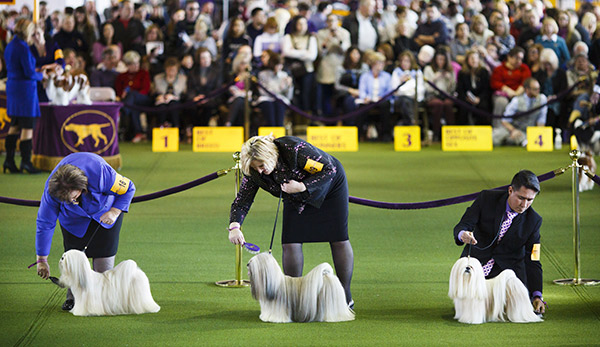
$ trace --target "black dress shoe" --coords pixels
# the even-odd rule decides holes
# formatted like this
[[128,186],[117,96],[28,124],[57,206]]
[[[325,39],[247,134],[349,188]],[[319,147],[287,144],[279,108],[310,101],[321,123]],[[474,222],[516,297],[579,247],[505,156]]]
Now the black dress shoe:
[[28,163],[21,163],[21,171],[26,172],[30,174],[38,174],[42,171],[36,168],[35,168],[31,162],[26,162]]
[[11,162],[5,161],[3,165],[3,171],[5,174],[7,170],[12,174],[17,173],[21,173],[21,172],[14,162]]
[[63,303],[62,308],[62,310],[69,311],[74,308],[74,300],[72,299],[68,299]]

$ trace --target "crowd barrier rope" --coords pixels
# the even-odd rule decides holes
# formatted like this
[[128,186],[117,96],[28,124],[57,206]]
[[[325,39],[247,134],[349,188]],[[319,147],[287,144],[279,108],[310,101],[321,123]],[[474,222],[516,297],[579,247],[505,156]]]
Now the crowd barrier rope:
[[279,103],[283,105],[290,110],[308,119],[315,121],[320,121],[326,123],[335,123],[339,121],[355,117],[366,112],[379,105],[385,101],[389,98],[401,87],[407,82],[405,81],[403,82],[394,89],[383,96],[376,102],[360,107],[356,110],[346,114],[335,117],[321,117],[312,115],[302,110],[296,106],[287,102],[281,98],[277,95],[270,91],[260,83],[253,77],[254,82],[263,90],[272,97]]
[[[355,204],[378,208],[401,210],[420,209],[427,209],[452,205],[474,200],[478,196],[479,192],[445,199],[413,203],[392,203],[371,200],[350,196],[348,201]],[[213,180],[227,174],[231,169],[227,169],[214,172],[208,175],[192,181],[180,185],[156,192],[144,195],[134,197],[132,203],[143,202],[163,197],[184,191]],[[36,207],[40,206],[40,201],[32,200],[25,200],[0,196],[0,203],[12,204],[21,206]],[[565,169],[558,169],[538,176],[539,181],[542,182],[553,178],[557,175],[563,173]],[[596,184],[600,185],[600,178],[596,175],[593,179]],[[496,189],[506,189],[509,185],[493,188]]]
[[480,109],[474,106],[463,100],[461,100],[450,94],[442,90],[430,81],[426,80],[426,82],[443,96],[451,100],[460,107],[465,108],[469,111],[478,115],[488,118],[493,118],[497,119],[506,118],[512,118],[514,119],[526,116],[537,111],[546,106],[553,103],[560,101],[568,95],[577,87],[585,81],[579,81],[569,88],[557,94],[556,97],[544,104],[523,112],[518,112],[511,116],[495,115]]
[[196,101],[189,101],[172,105],[168,105],[152,106],[153,107],[127,104],[122,103],[124,108],[132,109],[138,111],[152,114],[173,111],[183,109],[192,109],[201,104],[205,102],[215,98],[227,91],[229,87],[233,85],[235,81],[224,85],[221,87],[212,91],[207,94],[202,98]]

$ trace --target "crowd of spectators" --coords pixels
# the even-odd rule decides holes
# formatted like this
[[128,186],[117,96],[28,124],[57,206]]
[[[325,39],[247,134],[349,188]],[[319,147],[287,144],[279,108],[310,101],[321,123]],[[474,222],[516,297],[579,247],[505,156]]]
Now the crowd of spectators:
[[[303,1],[299,0],[229,0],[229,20],[222,20],[222,3],[209,0],[170,0],[114,1],[102,14],[97,12],[93,1],[87,1],[84,6],[48,13],[45,1],[40,2],[38,28],[31,49],[39,60],[38,67],[53,62],[89,74],[91,86],[114,87],[117,99],[123,102],[121,136],[134,142],[144,140],[154,126],[179,126],[183,138],[189,138],[193,125],[241,125],[244,121],[245,96],[251,95],[251,128],[307,123],[312,122],[289,111],[272,94],[307,113],[321,117],[335,117],[355,111],[363,105],[377,103],[369,111],[333,124],[356,125],[361,139],[393,140],[393,125],[418,125],[430,127],[424,133],[439,141],[442,125],[493,125],[494,144],[525,145],[525,126],[551,126],[566,137],[575,132],[574,126],[584,124],[591,129],[592,141],[600,138],[594,122],[600,86],[595,86],[600,58],[600,7],[583,1],[577,11],[558,9],[543,0],[452,0],[448,1],[388,0]],[[4,11],[0,16],[0,50],[6,46],[17,18],[33,15],[26,6],[20,11]],[[139,106],[161,106],[166,112],[141,112]],[[227,85],[225,94],[216,98],[205,96]],[[508,117],[536,108],[535,112],[516,118]],[[39,88],[40,100],[46,100],[43,88]],[[561,93],[573,87],[573,93]]]

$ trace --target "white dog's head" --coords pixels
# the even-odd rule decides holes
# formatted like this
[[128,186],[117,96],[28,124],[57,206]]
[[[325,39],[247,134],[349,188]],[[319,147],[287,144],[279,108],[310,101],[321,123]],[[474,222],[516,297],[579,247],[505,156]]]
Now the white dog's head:
[[451,299],[466,299],[470,298],[477,299],[483,299],[487,296],[487,291],[485,282],[485,278],[482,267],[478,259],[463,257],[456,261],[451,271],[449,283],[449,290],[448,294]]
[[73,287],[86,288],[90,280],[91,268],[87,257],[85,253],[78,250],[72,249],[63,254],[59,262],[59,269],[61,273],[60,282],[68,287]]
[[274,300],[284,281],[284,276],[275,258],[270,253],[260,253],[250,259],[247,265],[249,278],[251,283],[251,289],[253,298],[257,300]]

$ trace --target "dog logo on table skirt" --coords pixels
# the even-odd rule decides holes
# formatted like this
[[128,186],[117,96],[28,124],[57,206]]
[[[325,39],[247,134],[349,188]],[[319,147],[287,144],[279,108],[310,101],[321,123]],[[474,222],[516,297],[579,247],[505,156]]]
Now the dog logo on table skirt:
[[59,262],[59,267],[61,274],[58,284],[64,287],[70,288],[74,296],[74,307],[70,312],[77,316],[94,316],[132,314],[153,313],[158,312],[160,308],[152,297],[148,278],[133,260],[125,260],[112,269],[103,273],[99,273],[92,270],[87,257],[84,252],[77,250],[70,250],[65,252]]
[[463,257],[456,261],[451,271],[449,282],[449,297],[453,299],[456,313],[454,317],[461,323],[478,324],[489,322],[500,322],[509,321],[518,323],[541,322],[541,318],[534,313],[527,289],[513,271],[508,269],[503,271],[495,278],[486,280],[479,259]]
[[250,259],[248,263],[248,272],[251,285],[252,297],[260,302],[261,310],[260,319],[265,322],[283,323],[294,322],[311,322],[315,321],[336,322],[354,320],[355,314],[347,305],[343,288],[338,278],[334,275],[332,267],[326,263],[322,263],[309,272],[306,276],[297,278],[284,275],[279,265],[273,256],[268,253],[261,253]]

